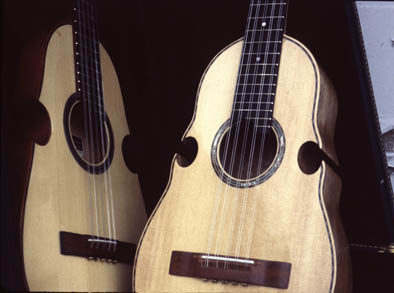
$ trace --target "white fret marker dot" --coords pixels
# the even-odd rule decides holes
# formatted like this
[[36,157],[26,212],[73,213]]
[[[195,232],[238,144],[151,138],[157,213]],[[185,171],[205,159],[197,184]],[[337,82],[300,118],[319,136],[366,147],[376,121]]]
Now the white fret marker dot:
[[256,60],[258,62],[262,59],[259,57],[257,57]]
[[268,24],[265,22],[263,22],[262,25],[264,27]]

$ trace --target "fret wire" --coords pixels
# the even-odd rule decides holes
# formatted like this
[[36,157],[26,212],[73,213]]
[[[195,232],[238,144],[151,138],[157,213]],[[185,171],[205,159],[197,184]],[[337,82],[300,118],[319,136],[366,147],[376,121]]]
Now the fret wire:
[[251,4],[251,6],[262,6],[277,5],[285,5],[288,3],[284,2],[281,2],[277,3],[265,3],[255,4]]
[[251,66],[249,65],[256,66],[279,66],[279,63],[243,63],[245,64],[241,64],[241,66]]
[[246,29],[246,32],[251,31],[265,32],[270,31],[282,31],[284,30],[279,28],[277,29],[268,29],[261,28],[254,30]]
[[277,76],[277,74],[273,73],[268,74],[262,73],[254,73],[252,74],[249,73],[245,74],[239,74],[239,76]]
[[[273,104],[269,103],[256,103],[252,104],[246,103],[239,103],[235,105],[234,110],[236,112],[240,109],[245,109],[254,110],[254,111],[263,109],[263,108],[267,110],[272,110],[273,106]],[[266,111],[269,112],[271,111]],[[240,110],[239,112],[241,112]]]
[[272,112],[272,110],[262,109],[264,110],[258,109],[235,109],[235,111],[240,112],[254,112],[258,111],[267,112]]
[[[248,95],[252,94],[257,95],[262,95],[262,91],[264,91],[264,93],[275,92],[275,88],[272,86],[259,86],[261,85],[253,86],[248,85],[243,87],[243,92],[236,93],[237,96],[244,95]],[[246,92],[247,90],[247,94]],[[256,91],[257,90],[259,91]]]
[[277,43],[282,43],[282,41],[265,41],[259,42],[247,41],[243,43],[248,44],[262,44]]
[[252,92],[250,93],[246,92],[241,94],[246,95],[274,95],[274,93],[262,93],[258,92],[260,93]]
[[[263,53],[257,52],[253,52],[249,53],[244,53],[244,55],[260,55]],[[270,55],[270,54],[273,55],[280,55],[280,52],[268,52],[263,54]]]
[[249,17],[249,19],[283,19],[286,17],[282,16],[260,16],[256,17]]
[[272,30],[257,28],[259,29],[247,29],[245,30],[246,34],[245,33],[245,38],[246,38],[250,35],[247,33],[252,32],[258,32],[262,33],[271,31],[275,31],[284,32],[284,30],[282,29],[272,29]]
[[[248,76],[248,75],[252,76],[257,75],[261,75],[266,76],[264,75],[276,74],[276,66],[266,66],[253,65],[246,67],[242,67],[240,71],[239,75],[244,76]],[[250,72],[254,72],[252,73],[248,73],[248,69]],[[271,73],[266,73],[266,72],[270,72]]]
[[253,56],[252,55],[252,60],[250,60],[256,63],[241,64],[240,67],[241,70],[252,69],[269,69],[267,68],[273,69],[270,71],[274,71],[278,69],[279,69],[279,65],[275,65],[278,64],[279,60],[274,59],[274,64],[260,63],[261,61],[261,57],[259,58],[253,58]]
[[276,86],[276,84],[274,83],[269,84],[253,83],[239,83],[239,85],[250,85],[265,86]]
[[258,92],[253,92],[251,93],[242,93],[237,95],[237,96],[241,96],[242,95],[246,97],[264,96],[269,99],[270,98],[274,95],[267,93],[263,93],[265,94]]
[[[265,43],[268,44],[265,46],[271,46],[270,43],[277,43],[282,41],[283,35],[283,31],[268,31],[262,32],[258,30],[259,31],[252,32],[254,33],[247,32],[244,39],[244,42],[250,46],[255,50],[257,49],[261,49],[262,51],[259,50],[260,52],[265,51],[260,46]],[[276,34],[275,40],[269,39],[269,36],[272,32]]]
[[242,104],[246,103],[255,104],[261,103],[268,104],[273,104],[273,102],[263,101],[259,102],[255,101],[250,102],[246,101],[247,102],[235,102],[235,104]]

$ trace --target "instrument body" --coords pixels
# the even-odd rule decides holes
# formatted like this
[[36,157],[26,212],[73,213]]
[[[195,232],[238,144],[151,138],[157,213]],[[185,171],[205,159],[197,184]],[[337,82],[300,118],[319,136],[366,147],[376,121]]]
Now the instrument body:
[[[49,142],[44,146],[35,146],[34,155],[24,214],[23,243],[23,256],[27,282],[30,290],[39,291],[131,291],[130,274],[132,269],[131,265],[120,263],[114,264],[98,261],[90,261],[85,258],[62,255],[60,249],[59,231],[64,231],[82,234],[93,234],[91,228],[91,217],[95,209],[103,212],[102,202],[97,201],[97,208],[92,202],[92,182],[95,182],[96,193],[104,193],[102,183],[110,171],[112,181],[113,207],[116,226],[116,239],[136,244],[146,221],[146,215],[137,176],[129,171],[124,162],[122,152],[122,139],[129,133],[119,84],[114,67],[104,48],[100,45],[100,53],[105,110],[112,126],[113,138],[113,159],[107,170],[99,174],[89,173],[78,164],[72,154],[66,140],[64,126],[64,113],[66,103],[76,91],[73,32],[71,24],[57,28],[53,33],[47,46],[41,93],[39,99],[49,113],[52,131]],[[100,217],[100,221],[107,223],[106,217]]]
[[253,259],[286,262],[292,264],[287,292],[350,292],[351,288],[348,252],[338,213],[338,202],[341,185],[340,179],[324,161],[314,174],[304,174],[299,167],[299,150],[306,141],[314,142],[335,161],[337,160],[333,144],[333,133],[336,117],[336,98],[332,87],[308,50],[296,40],[285,36],[283,42],[278,84],[273,115],[282,128],[285,141],[285,149],[279,166],[267,180],[250,188],[242,188],[231,186],[223,181],[214,171],[212,160],[213,143],[220,127],[230,118],[243,44],[243,40],[238,40],[219,53],[208,66],[200,83],[193,119],[183,137],[194,137],[198,143],[198,153],[192,164],[185,168],[180,166],[174,157],[169,183],[146,227],[138,246],[134,266],[134,291],[139,292],[283,292],[282,289],[259,286],[234,286],[229,283],[203,281],[199,279],[169,275],[172,250]]

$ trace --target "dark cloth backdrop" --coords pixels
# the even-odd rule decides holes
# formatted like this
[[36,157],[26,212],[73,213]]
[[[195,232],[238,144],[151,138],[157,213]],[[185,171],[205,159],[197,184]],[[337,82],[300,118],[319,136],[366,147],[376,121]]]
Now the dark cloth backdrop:
[[[211,59],[225,46],[243,35],[249,1],[204,0],[196,1],[174,0],[170,1],[116,0],[97,0],[100,38],[112,59],[120,80],[130,132],[126,161],[138,172],[148,213],[152,211],[167,183],[172,157],[193,114],[195,97],[201,75]],[[366,135],[367,124],[360,97],[343,0],[321,1],[295,0],[290,2],[288,14],[287,33],[301,41],[310,49],[337,89],[339,101],[339,112],[335,138],[343,183],[341,211],[348,237],[352,243],[383,243],[387,240],[386,231],[382,230],[383,212],[373,175],[374,167],[369,141]],[[72,1],[28,0],[8,0],[2,2],[2,207],[2,238],[7,237],[9,241],[2,244],[2,286],[8,288],[21,288],[20,271],[15,266],[20,264],[11,249],[17,240],[12,240],[13,227],[7,219],[7,203],[21,191],[14,186],[18,181],[7,166],[14,165],[15,156],[10,153],[13,149],[9,137],[12,133],[13,118],[10,109],[21,99],[36,99],[35,93],[18,96],[16,88],[24,87],[21,77],[21,57],[32,41],[43,39],[60,23],[69,23]],[[389,256],[381,257],[355,253],[353,257],[355,285],[355,292],[391,292],[394,263]]]

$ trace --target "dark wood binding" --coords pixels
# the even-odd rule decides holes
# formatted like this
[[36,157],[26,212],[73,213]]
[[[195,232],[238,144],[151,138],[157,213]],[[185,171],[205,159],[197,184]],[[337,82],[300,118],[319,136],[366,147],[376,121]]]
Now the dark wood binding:
[[61,231],[60,234],[60,240],[61,254],[66,255],[85,257],[91,260],[98,260],[105,261],[112,263],[120,262],[132,265],[133,263],[136,250],[136,245],[134,244],[106,238],[88,235],[84,235]]
[[172,251],[169,273],[172,275],[212,280],[217,281],[235,283],[245,285],[256,285],[283,289],[287,289],[289,283],[291,268],[291,264],[283,262],[271,261],[254,259],[234,258],[223,256],[216,256],[214,257],[227,258],[227,260],[205,259],[206,254],[176,251]]

